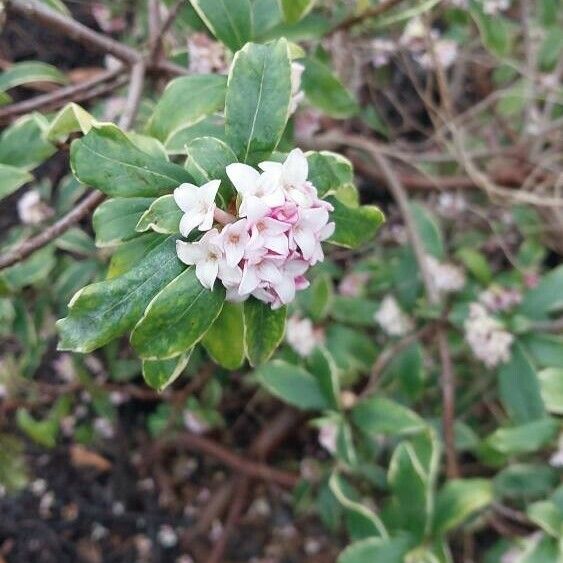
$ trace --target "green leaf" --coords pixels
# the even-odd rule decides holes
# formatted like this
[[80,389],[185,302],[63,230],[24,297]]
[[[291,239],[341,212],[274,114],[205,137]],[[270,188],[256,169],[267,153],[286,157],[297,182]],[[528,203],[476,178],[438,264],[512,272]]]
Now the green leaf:
[[181,374],[189,362],[191,351],[177,357],[164,360],[143,360],[142,365],[142,371],[145,382],[152,388],[158,391],[162,391],[177,379]]
[[151,198],[142,198],[121,198],[109,199],[103,202],[95,211],[93,215],[93,227],[96,234],[96,245],[99,247],[112,246],[133,238],[138,235],[135,228],[140,219],[154,200]]
[[322,274],[315,277],[311,284],[312,285],[299,295],[299,301],[314,321],[320,321],[327,317],[333,302],[334,292],[331,276],[327,274]]
[[416,399],[423,390],[425,379],[425,370],[422,349],[420,345],[415,342],[394,356],[385,372],[385,381],[398,381],[406,395],[411,399]]
[[344,509],[346,516],[348,529],[353,540],[360,540],[372,537],[380,537],[383,539],[388,539],[388,533],[383,524],[376,514],[358,502],[352,500],[347,492],[346,481],[335,472],[330,476],[329,485],[331,491]]
[[319,197],[323,197],[332,194],[342,187],[353,182],[354,178],[352,165],[350,161],[341,155],[327,151],[309,152],[306,154],[309,167],[308,179],[317,189]]
[[174,234],[179,233],[179,224],[183,213],[176,203],[172,194],[159,197],[155,200],[139,219],[135,228],[139,232],[144,232],[150,230],[163,234]]
[[481,252],[473,248],[467,247],[457,249],[456,256],[460,261],[479,282],[484,285],[488,285],[491,283],[493,275],[486,258]]
[[3,92],[11,88],[29,83],[44,82],[52,82],[60,84],[64,84],[68,82],[66,75],[59,71],[56,67],[42,62],[34,61],[27,61],[13,64],[6,70],[0,74],[0,92]]
[[55,142],[60,142],[66,140],[71,133],[80,132],[86,135],[92,126],[96,121],[93,116],[76,103],[71,102],[61,109],[50,124],[46,132],[46,139]]
[[377,352],[377,348],[372,338],[360,331],[337,324],[331,324],[327,330],[326,346],[333,356],[338,367],[342,372],[347,373],[353,372],[357,370],[369,370],[375,360]]
[[25,116],[19,119],[9,127],[4,130],[0,139],[0,162],[6,164],[32,170],[56,152],[56,147],[44,139],[44,131],[48,124],[44,116],[36,113]]
[[69,252],[88,256],[93,254],[97,251],[93,240],[90,235],[80,228],[74,227],[68,230],[56,239],[55,240],[55,246],[60,249]]
[[554,502],[550,501],[539,501],[528,506],[526,513],[531,520],[550,535],[556,538],[560,538],[563,531],[563,514]]
[[563,368],[548,368],[539,372],[538,374],[541,390],[541,395],[548,411],[558,415],[563,415]]
[[194,140],[187,144],[186,148],[188,156],[186,163],[186,168],[190,174],[195,180],[197,185],[201,185],[215,179],[221,180],[221,184],[219,192],[226,205],[231,199],[235,195],[235,191],[226,173],[226,167],[230,164],[237,162],[237,157],[225,142],[212,137],[203,137]]
[[122,244],[118,246],[112,255],[106,276],[107,279],[113,279],[127,272],[137,265],[137,263],[144,259],[150,252],[164,241],[166,237],[153,232],[142,234],[138,237]]
[[506,467],[495,476],[493,482],[496,496],[514,499],[523,499],[528,500],[532,498],[537,498],[544,497],[554,488],[558,481],[558,477],[557,470],[546,464],[534,463],[514,463]]
[[316,0],[281,0],[281,4],[285,21],[291,24],[296,23],[310,12],[314,5]]
[[114,279],[93,284],[85,287],[74,296],[69,304],[69,313],[67,317],[58,321],[57,325],[60,335],[59,349],[87,353],[109,342],[132,328],[141,316],[149,302],[162,288],[182,272],[183,266],[176,255],[174,238],[167,238],[147,254],[143,255],[132,269]]
[[138,148],[132,142],[116,125],[105,124],[92,127],[89,133],[81,139],[74,141],[71,146],[71,168],[77,179],[84,183],[97,188],[112,197],[156,197],[169,192],[181,184],[192,180],[187,171],[180,166],[149,155]]
[[493,490],[491,482],[486,479],[455,479],[448,481],[440,491],[437,497],[433,530],[438,534],[443,534],[452,529],[458,526],[470,517],[473,513],[484,508],[493,501]]
[[318,108],[331,117],[341,119],[352,117],[360,110],[357,102],[349,91],[344,87],[340,81],[325,64],[316,59],[308,58],[303,61],[305,68],[302,78],[301,86],[310,103]]
[[33,176],[28,172],[23,169],[3,164],[0,164],[0,200],[15,192],[18,189],[25,184],[33,180]]
[[554,70],[560,57],[560,55],[563,49],[563,38],[557,25],[548,32],[543,41],[537,54],[539,68],[543,72],[548,73]]
[[519,308],[519,313],[532,319],[537,320],[546,320],[551,312],[563,309],[563,266],[559,266],[551,271],[541,279],[540,283],[536,287],[525,294],[522,302]]
[[418,541],[422,539],[429,525],[432,508],[430,504],[432,493],[431,486],[423,462],[418,456],[413,446],[406,441],[399,444],[393,453],[389,464],[388,479],[389,485],[393,495],[392,499],[394,515],[400,528],[409,531]]
[[540,367],[556,367],[563,368],[563,337],[559,336],[535,333],[531,333],[523,335],[519,338],[520,342],[524,345],[535,363]]
[[355,248],[371,240],[374,236],[384,221],[384,215],[378,207],[374,206],[349,207],[334,197],[325,198],[334,206],[334,210],[330,216],[336,225],[335,232],[328,242],[348,248]]
[[332,316],[339,321],[347,324],[371,327],[374,327],[374,316],[379,306],[379,302],[357,297],[348,297],[338,295],[334,297],[332,308]]
[[287,122],[291,93],[291,68],[287,42],[282,39],[269,45],[248,44],[236,54],[231,68],[225,106],[226,126],[226,134],[229,144],[242,162],[256,163],[264,159],[275,149],[281,138]]
[[511,35],[508,21],[500,15],[490,16],[484,13],[481,5],[477,2],[472,2],[470,11],[480,32],[482,40],[486,48],[494,54],[500,57],[508,55],[511,47]]
[[252,39],[253,35],[252,7],[249,0],[191,0],[193,7],[209,29],[216,37],[234,52],[242,48],[246,43]]
[[336,366],[332,357],[326,348],[318,346],[313,351],[307,359],[307,367],[310,373],[314,375],[326,399],[332,408],[338,410],[340,405],[340,384]]
[[268,304],[253,298],[251,298],[244,302],[244,332],[245,352],[251,366],[256,366],[267,361],[278,347],[282,340],[284,335],[287,311],[285,307],[273,311]]
[[316,378],[307,371],[300,367],[281,360],[274,360],[256,369],[255,376],[258,382],[262,385],[272,394],[288,404],[304,410],[321,410],[331,407],[325,396]]
[[392,400],[379,396],[373,396],[359,402],[351,411],[352,420],[361,431],[367,434],[374,435],[384,434],[395,435],[417,432],[425,428],[425,422],[415,412]]
[[49,417],[43,420],[37,420],[30,414],[28,410],[24,408],[19,408],[16,413],[16,421],[19,428],[31,439],[38,444],[47,448],[51,448],[55,447],[59,428],[59,424],[57,418]]
[[502,366],[498,374],[501,400],[510,417],[517,423],[521,424],[543,418],[546,414],[539,383],[535,370],[520,344],[516,342],[513,346],[510,361]]
[[213,292],[202,286],[196,275],[195,267],[189,267],[159,292],[148,305],[143,316],[134,329],[131,336],[131,344],[143,359],[160,360],[174,357],[185,352],[200,341],[220,313],[223,306],[225,294],[224,288],[217,283]]
[[445,257],[445,250],[443,238],[440,226],[434,215],[424,206],[416,202],[410,202],[409,207],[414,219],[417,231],[421,239],[427,253],[441,260]]
[[486,444],[502,454],[509,455],[517,455],[521,454],[532,453],[538,450],[552,442],[557,434],[558,426],[554,420],[547,418],[510,428],[500,428],[493,432],[486,440]]
[[225,302],[222,311],[204,337],[202,343],[208,353],[214,361],[223,367],[230,370],[234,370],[240,367],[243,363],[245,358],[244,349],[244,329],[243,308],[242,304],[237,304]]
[[221,75],[196,75],[176,78],[169,83],[157,104],[147,126],[149,133],[156,137],[164,143],[167,144],[175,134],[188,126],[192,126],[204,118],[223,108],[225,101],[225,95],[227,82],[225,77]]
[[178,154],[185,155],[185,146],[195,139],[202,137],[212,137],[226,141],[224,120],[221,116],[213,115],[205,118],[192,125],[185,126],[169,136],[165,144],[165,148],[169,154]]
[[55,265],[55,259],[53,253],[53,247],[51,245],[39,250],[23,261],[16,264],[0,272],[0,287],[4,286],[9,290],[14,291],[47,280],[49,274]]
[[391,539],[385,539],[372,537],[352,543],[338,557],[337,563],[405,563],[405,558],[411,546],[412,542],[408,537],[403,537],[399,536]]

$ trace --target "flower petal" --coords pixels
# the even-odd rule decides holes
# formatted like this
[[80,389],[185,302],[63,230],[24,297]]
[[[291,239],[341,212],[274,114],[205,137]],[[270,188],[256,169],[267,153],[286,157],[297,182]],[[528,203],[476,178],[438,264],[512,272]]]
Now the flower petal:
[[190,243],[178,240],[176,242],[176,249],[177,255],[180,260],[187,265],[192,265],[196,263],[200,259],[202,254],[200,248],[198,244]]
[[308,175],[308,162],[303,152],[298,147],[290,152],[287,158],[283,164],[283,177],[284,183],[288,186],[300,186],[306,182]]
[[226,166],[226,172],[238,193],[242,194],[242,195],[254,193],[257,184],[260,178],[260,173],[252,167],[242,163],[234,163]]
[[194,202],[198,200],[198,192],[199,188],[193,184],[187,183],[182,184],[174,190],[173,195],[175,201],[178,206],[182,211],[186,212],[193,208]]
[[210,290],[212,290],[216,279],[218,274],[218,260],[202,260],[197,263],[196,268],[196,275],[199,280],[204,287]]
[[195,228],[201,223],[204,217],[200,212],[195,213],[192,211],[184,214],[181,219],[179,226],[180,233],[186,238],[191,232]]

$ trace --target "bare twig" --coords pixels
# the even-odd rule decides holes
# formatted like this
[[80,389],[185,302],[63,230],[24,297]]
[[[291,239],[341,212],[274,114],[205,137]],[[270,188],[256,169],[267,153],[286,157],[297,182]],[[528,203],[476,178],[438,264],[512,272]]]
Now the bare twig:
[[134,49],[118,42],[107,36],[96,32],[73,19],[47,7],[37,0],[10,0],[9,7],[14,12],[32,19],[36,23],[44,25],[84,45],[96,50],[111,54],[117,58],[131,65],[139,61],[141,57],[140,53]]
[[296,485],[299,479],[298,475],[289,472],[276,469],[259,462],[253,461],[236,453],[216,442],[205,437],[186,432],[179,435],[174,435],[169,445],[175,448],[185,448],[189,450],[201,452],[219,460],[233,469],[238,472],[253,478],[277,483],[283,487],[290,488]]
[[0,123],[6,123],[19,116],[32,111],[41,110],[45,111],[57,109],[70,101],[82,101],[103,95],[110,91],[118,88],[126,83],[128,79],[124,72],[125,68],[121,68],[105,71],[90,79],[79,83],[57,89],[51,92],[35,96],[26,100],[8,105],[0,108]]
[[328,33],[328,36],[340,31],[346,30],[364,21],[381,15],[398,5],[403,0],[384,0],[376,5],[366,9],[360,14],[348,17],[334,26]]
[[181,7],[184,5],[184,0],[178,0],[169,10],[168,14],[165,20],[162,24],[158,32],[153,41],[151,41],[150,46],[148,60],[155,63],[159,61],[162,55],[163,43],[164,38],[177,16]]
[[128,96],[126,101],[124,110],[119,121],[119,127],[126,130],[131,128],[132,126],[138,111],[142,95],[145,75],[145,64],[141,59],[132,67],[130,83],[128,92]]
[[[106,197],[103,193],[96,191],[88,196],[70,212],[38,235],[29,239],[13,250],[0,258],[0,270],[15,264],[51,242],[91,212]],[[129,129],[137,113],[142,93],[145,69],[143,61],[139,60],[133,67],[131,74],[131,81],[126,106],[119,123],[123,129]]]
[[80,204],[76,206],[73,210],[36,236],[29,239],[15,249],[0,257],[0,270],[16,264],[38,250],[51,242],[91,212],[106,197],[100,192],[96,191],[87,196]]

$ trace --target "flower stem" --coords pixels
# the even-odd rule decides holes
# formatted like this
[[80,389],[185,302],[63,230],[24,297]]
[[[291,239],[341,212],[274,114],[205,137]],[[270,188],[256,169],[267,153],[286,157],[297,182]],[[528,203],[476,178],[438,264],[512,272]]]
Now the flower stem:
[[232,223],[236,221],[236,217],[230,214],[219,208],[216,208],[214,212],[214,220],[223,225],[228,225],[226,224]]

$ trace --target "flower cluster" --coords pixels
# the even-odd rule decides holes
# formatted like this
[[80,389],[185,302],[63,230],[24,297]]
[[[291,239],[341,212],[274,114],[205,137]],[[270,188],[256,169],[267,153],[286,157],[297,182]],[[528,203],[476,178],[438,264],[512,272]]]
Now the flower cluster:
[[507,311],[512,309],[522,301],[522,294],[518,289],[499,286],[491,286],[479,295],[479,300],[487,309],[493,313]]
[[287,342],[294,351],[300,356],[304,358],[308,357],[316,347],[324,342],[324,334],[322,329],[315,328],[312,322],[309,318],[301,318],[297,315],[292,315],[287,322],[287,328],[285,337]]
[[508,361],[510,357],[510,349],[514,339],[513,335],[506,331],[501,323],[489,314],[484,306],[478,303],[471,303],[469,315],[464,324],[465,333],[465,337],[474,355],[480,360],[489,368],[493,368],[500,364]]
[[[212,289],[218,277],[227,291],[227,299],[234,302],[243,301],[252,296],[269,304],[275,309],[289,303],[294,299],[296,291],[306,288],[309,284],[304,275],[310,266],[324,259],[321,243],[332,235],[335,225],[329,221],[329,213],[333,208],[329,203],[318,198],[316,188],[308,180],[308,165],[306,157],[300,149],[294,149],[283,163],[261,162],[259,171],[245,164],[237,163],[227,166],[226,173],[239,194],[238,218],[217,208],[214,201],[221,181],[214,180],[200,187],[184,184],[174,190],[174,199],[184,213],[180,223],[180,232],[185,238],[196,228],[206,232],[200,240],[193,243],[177,240],[177,255],[186,265],[195,265],[197,277],[204,287]],[[222,226],[221,230],[213,228],[214,220]]]
[[389,336],[403,336],[409,332],[414,328],[413,323],[409,316],[404,313],[395,299],[392,295],[386,295],[383,299],[379,308],[374,315],[374,319]]
[[434,256],[426,255],[425,260],[429,273],[432,278],[437,290],[440,294],[453,293],[462,290],[466,281],[464,271],[453,264],[438,261]]

